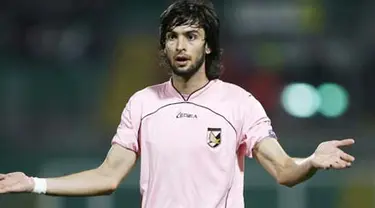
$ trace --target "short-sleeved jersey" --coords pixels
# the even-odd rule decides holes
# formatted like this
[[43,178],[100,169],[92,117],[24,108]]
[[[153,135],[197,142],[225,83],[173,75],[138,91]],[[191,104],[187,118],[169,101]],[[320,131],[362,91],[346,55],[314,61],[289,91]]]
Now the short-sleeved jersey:
[[211,81],[203,87],[188,96],[181,95],[174,87],[171,80],[164,83],[146,88],[134,94],[129,100],[122,114],[121,121],[112,142],[134,151],[139,155],[141,160],[140,187],[142,198],[142,208],[244,208],[243,192],[244,186],[243,163],[245,156],[252,157],[252,149],[257,142],[268,137],[275,137],[272,128],[271,123],[262,106],[251,94],[238,86],[217,79]]

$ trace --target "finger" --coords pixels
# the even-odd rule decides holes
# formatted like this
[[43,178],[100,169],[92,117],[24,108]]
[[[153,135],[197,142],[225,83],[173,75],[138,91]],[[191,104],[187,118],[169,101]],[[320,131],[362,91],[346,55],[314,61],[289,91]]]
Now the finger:
[[17,189],[20,183],[19,182],[15,182],[17,183],[14,183],[3,188],[3,192],[6,193],[12,193],[17,192],[16,187]]
[[1,174],[0,172],[0,180],[3,180],[6,176],[6,174]]
[[24,184],[23,184],[19,182],[17,183],[12,186],[10,191],[13,192],[23,192],[24,190]]
[[337,169],[350,168],[352,164],[353,163],[349,162],[343,160],[339,160],[335,162],[336,166]]
[[5,193],[7,193],[7,186],[6,186],[2,183],[0,183],[0,194]]
[[4,188],[0,188],[0,194],[2,194],[7,193]]
[[334,169],[341,169],[346,168],[346,162],[342,161],[337,161],[333,163],[332,162],[331,167]]
[[345,146],[349,146],[355,143],[355,140],[353,139],[346,139],[338,141],[337,142],[337,147]]
[[332,166],[330,165],[327,165],[323,166],[324,171],[325,170],[328,170],[332,168]]
[[8,186],[4,186],[0,188],[0,194],[5,193],[9,193],[9,187]]
[[327,162],[325,162],[322,164],[322,168],[326,170],[332,169],[334,167],[331,166],[331,162],[330,164],[327,160]]
[[337,165],[338,164],[340,169],[345,168],[346,168],[348,163],[346,161],[340,160],[341,161],[337,161]]
[[6,188],[6,187],[10,187],[15,184],[19,182],[19,180],[17,180],[11,177],[7,177],[6,179],[2,181],[1,185]]
[[356,159],[354,157],[346,153],[342,152],[340,156],[340,160],[341,159],[347,162],[351,162],[350,163],[354,161]]
[[6,186],[1,189],[0,190],[0,194],[3,193],[10,193],[14,192],[13,187],[14,186]]

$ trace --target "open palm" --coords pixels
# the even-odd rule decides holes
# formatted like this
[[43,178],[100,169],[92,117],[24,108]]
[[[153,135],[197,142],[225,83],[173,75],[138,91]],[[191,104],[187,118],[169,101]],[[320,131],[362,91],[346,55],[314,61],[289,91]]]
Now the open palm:
[[312,160],[312,164],[315,168],[322,169],[331,169],[329,168],[337,169],[341,169],[345,168],[350,167],[355,158],[341,150],[340,147],[349,146],[355,143],[353,139],[345,139],[343,140],[336,140],[324,142],[319,145],[316,150],[313,156]]
[[31,192],[33,189],[34,184],[32,180],[27,176],[23,173],[19,172],[13,172],[15,173],[1,174],[0,175],[0,194],[7,193],[14,193],[27,192]]

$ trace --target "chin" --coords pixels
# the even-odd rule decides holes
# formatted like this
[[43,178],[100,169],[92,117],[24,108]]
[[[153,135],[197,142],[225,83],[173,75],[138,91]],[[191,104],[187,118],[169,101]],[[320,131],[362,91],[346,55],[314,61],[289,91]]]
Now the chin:
[[176,65],[173,67],[173,71],[183,72],[191,70],[191,67],[188,65],[178,66],[180,65]]
[[174,67],[173,69],[173,73],[179,76],[185,77],[188,76],[192,76],[197,71],[188,66],[183,66],[185,67]]
[[183,66],[175,66],[174,69],[176,71],[181,71],[182,72],[191,70],[189,66],[187,65]]

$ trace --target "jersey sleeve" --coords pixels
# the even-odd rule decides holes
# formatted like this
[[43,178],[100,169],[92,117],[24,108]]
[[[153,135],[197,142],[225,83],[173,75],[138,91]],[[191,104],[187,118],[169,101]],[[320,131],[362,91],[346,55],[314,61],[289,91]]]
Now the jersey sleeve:
[[137,102],[133,94],[129,100],[124,109],[122,113],[120,123],[114,136],[112,140],[112,144],[118,144],[125,148],[133,151],[139,154],[139,138],[138,136],[141,119],[141,104]]
[[254,97],[250,93],[242,103],[241,109],[242,119],[241,138],[240,142],[240,146],[245,145],[245,151],[246,156],[253,158],[252,151],[254,146],[260,141],[265,138],[277,138],[276,134],[274,133],[273,128],[271,124],[271,121],[267,115],[263,107],[259,101]]

